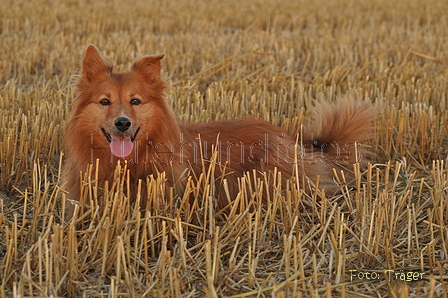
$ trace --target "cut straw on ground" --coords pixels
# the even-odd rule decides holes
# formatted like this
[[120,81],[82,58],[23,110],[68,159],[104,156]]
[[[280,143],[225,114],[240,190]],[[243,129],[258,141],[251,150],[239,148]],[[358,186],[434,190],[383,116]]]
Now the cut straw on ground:
[[[31,2],[6,0],[0,11],[0,229],[0,297],[448,297],[448,168],[447,161],[448,109],[447,70],[448,2],[435,0],[421,1],[322,1],[210,1],[206,3],[186,1],[75,1]],[[335,171],[335,180],[341,191],[332,195],[318,189],[308,193],[303,190],[319,186],[297,176],[299,166],[291,168],[291,173],[274,173],[257,176],[250,172],[239,179],[240,193],[223,211],[217,209],[214,185],[213,169],[205,166],[202,174],[189,178],[185,193],[165,197],[165,174],[154,175],[139,183],[139,189],[147,189],[149,199],[145,210],[141,210],[140,201],[130,205],[130,181],[125,163],[118,166],[114,180],[105,185],[98,185],[98,174],[86,165],[86,173],[81,173],[83,205],[76,208],[73,222],[65,223],[63,209],[69,204],[60,175],[65,158],[62,140],[67,115],[75,95],[74,86],[84,51],[92,42],[117,66],[116,71],[128,70],[132,62],[143,55],[164,53],[163,76],[169,83],[167,97],[181,122],[204,122],[213,120],[257,117],[293,132],[307,123],[315,100],[324,99],[331,101],[347,95],[371,102],[380,108],[369,146],[374,157],[368,168],[353,167],[356,188],[349,187],[345,177]],[[268,194],[270,205],[261,205],[261,196]],[[284,188],[279,181],[286,175],[290,180]],[[98,195],[100,189],[106,190],[104,199]]]

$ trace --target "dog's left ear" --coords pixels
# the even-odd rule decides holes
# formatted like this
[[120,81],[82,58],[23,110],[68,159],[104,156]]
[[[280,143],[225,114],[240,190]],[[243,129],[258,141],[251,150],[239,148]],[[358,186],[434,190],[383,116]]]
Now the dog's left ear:
[[135,62],[132,67],[132,71],[138,72],[145,76],[148,82],[152,82],[160,77],[161,63],[160,59],[161,60],[164,56],[164,54],[160,54],[156,55],[153,55],[145,57]]
[[91,82],[95,77],[101,74],[111,74],[113,69],[112,64],[108,61],[103,59],[100,54],[98,49],[92,44],[88,46],[83,63],[83,77],[87,82]]

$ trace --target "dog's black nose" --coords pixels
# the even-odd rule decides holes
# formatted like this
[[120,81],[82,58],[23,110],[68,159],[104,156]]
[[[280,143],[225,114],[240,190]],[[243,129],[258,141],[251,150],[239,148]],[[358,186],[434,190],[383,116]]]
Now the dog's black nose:
[[127,131],[130,128],[131,124],[131,120],[126,117],[118,117],[114,122],[115,127],[119,130],[123,132]]

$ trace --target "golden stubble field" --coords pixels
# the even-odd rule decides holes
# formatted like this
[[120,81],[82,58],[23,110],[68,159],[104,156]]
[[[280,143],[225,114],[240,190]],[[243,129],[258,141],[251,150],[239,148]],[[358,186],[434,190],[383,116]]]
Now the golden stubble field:
[[[447,130],[448,2],[432,0],[422,1],[349,0],[326,1],[231,0],[189,1],[42,1],[5,0],[0,6],[0,297],[448,297],[448,267]],[[243,193],[227,215],[215,209],[208,173],[192,181],[186,191],[202,199],[192,205],[171,198],[160,199],[164,176],[152,177],[142,183],[152,192],[151,211],[144,214],[128,202],[126,170],[119,168],[106,206],[98,207],[94,199],[96,192],[95,173],[85,176],[84,194],[93,199],[74,223],[65,224],[62,219],[60,164],[64,162],[62,139],[66,116],[74,96],[73,85],[85,48],[92,43],[121,70],[127,70],[135,59],[146,54],[166,53],[163,63],[164,76],[170,83],[168,97],[181,121],[204,121],[255,116],[291,130],[307,120],[316,98],[335,100],[346,94],[373,102],[380,110],[369,146],[377,156],[368,169],[354,168],[357,188],[351,190],[339,176],[340,194],[328,197],[318,190],[311,195],[306,195],[293,178],[286,191],[273,186],[269,191],[273,204],[264,209],[258,204],[266,181],[254,181],[250,173],[240,181]]]

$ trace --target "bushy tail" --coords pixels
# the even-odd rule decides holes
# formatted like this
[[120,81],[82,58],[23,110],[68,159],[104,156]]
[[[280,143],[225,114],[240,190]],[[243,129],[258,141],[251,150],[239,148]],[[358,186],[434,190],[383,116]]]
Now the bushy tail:
[[361,144],[371,137],[371,132],[373,121],[378,116],[378,110],[374,105],[369,102],[364,102],[348,97],[344,97],[333,103],[326,102],[322,100],[316,103],[314,117],[314,121],[302,132],[301,136],[303,144],[308,148],[312,147],[315,152],[320,152],[320,154],[327,162],[346,166],[351,168],[351,164],[359,163],[364,166],[369,160],[369,151]]

